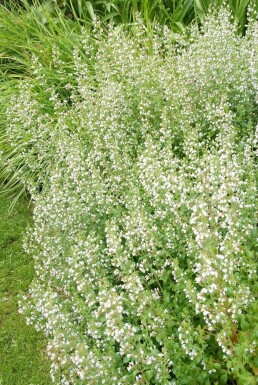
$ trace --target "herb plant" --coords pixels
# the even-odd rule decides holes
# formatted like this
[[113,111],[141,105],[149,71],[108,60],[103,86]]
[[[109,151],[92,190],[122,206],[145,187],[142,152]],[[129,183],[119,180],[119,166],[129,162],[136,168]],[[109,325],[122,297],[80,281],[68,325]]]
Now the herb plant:
[[[110,25],[105,32],[97,22],[92,33],[83,27],[74,45],[72,59],[68,64],[60,47],[53,47],[51,65],[61,82],[51,80],[39,58],[32,55],[32,75],[19,83],[6,111],[7,128],[6,135],[11,147],[20,142],[19,153],[26,167],[36,173],[37,178],[26,183],[35,202],[33,229],[28,231],[25,249],[34,256],[36,275],[28,294],[20,300],[20,309],[31,323],[48,337],[48,353],[52,363],[51,378],[57,384],[117,385],[222,384],[255,385],[258,368],[257,355],[257,172],[258,24],[252,19],[244,37],[239,36],[227,10],[222,10],[217,14],[210,14],[200,28],[193,27],[188,37],[176,37],[167,27],[155,26],[151,35],[139,18],[131,33],[125,28]],[[40,180],[44,188],[39,193]]]

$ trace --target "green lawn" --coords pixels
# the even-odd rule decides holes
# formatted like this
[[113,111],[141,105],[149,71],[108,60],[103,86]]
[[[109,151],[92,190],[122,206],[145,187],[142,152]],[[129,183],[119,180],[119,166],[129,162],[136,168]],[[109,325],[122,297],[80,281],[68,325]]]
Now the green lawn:
[[11,200],[2,196],[0,198],[0,385],[47,385],[51,383],[49,377],[49,363],[46,357],[46,342],[43,336],[35,331],[32,326],[27,326],[24,317],[18,313],[17,294],[23,291],[26,291],[34,275],[33,266],[33,260],[24,253],[22,246],[22,240],[26,227],[31,220],[31,215],[26,198],[21,198],[10,214],[8,211]]

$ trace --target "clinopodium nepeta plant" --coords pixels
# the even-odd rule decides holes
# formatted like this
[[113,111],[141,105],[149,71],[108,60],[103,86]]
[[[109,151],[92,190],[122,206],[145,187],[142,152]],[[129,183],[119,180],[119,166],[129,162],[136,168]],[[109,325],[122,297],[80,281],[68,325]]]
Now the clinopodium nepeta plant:
[[[156,28],[151,38],[140,23],[131,35],[121,28],[110,27],[106,36],[97,28],[94,40],[83,30],[68,71],[62,64],[62,53],[53,46],[53,66],[57,66],[63,79],[59,88],[51,85],[36,57],[32,60],[36,77],[20,83],[21,90],[8,109],[10,143],[19,142],[24,164],[37,172],[45,181],[41,195],[32,184],[31,191],[35,198],[34,227],[28,233],[25,249],[35,257],[36,276],[28,294],[21,299],[20,310],[27,315],[27,321],[45,332],[49,339],[48,353],[52,362],[51,375],[54,383],[66,385],[201,384],[255,384],[258,367],[257,357],[258,319],[256,258],[257,254],[257,167],[256,163],[258,135],[258,23],[251,23],[245,37],[239,37],[227,11],[222,11],[216,16],[209,16],[200,31],[193,29],[190,37],[175,45],[172,34],[165,28]],[[43,165],[47,178],[40,174]]]

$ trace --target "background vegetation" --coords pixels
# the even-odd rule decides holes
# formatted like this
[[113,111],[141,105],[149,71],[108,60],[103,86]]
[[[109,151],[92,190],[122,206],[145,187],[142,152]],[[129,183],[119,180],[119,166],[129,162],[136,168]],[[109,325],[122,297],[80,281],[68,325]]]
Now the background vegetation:
[[103,20],[110,21],[112,20],[115,24],[120,23],[131,23],[135,21],[135,16],[138,12],[148,25],[155,20],[163,24],[167,22],[172,28],[182,31],[188,24],[194,20],[199,22],[208,11],[211,6],[217,7],[224,6],[229,6],[233,16],[237,20],[240,32],[244,31],[247,18],[247,10],[250,5],[257,8],[257,2],[254,0],[231,0],[227,1],[223,0],[145,0],[93,0],[89,1],[83,0],[49,0],[29,1],[19,0],[13,1],[5,0],[5,5],[12,8],[14,4],[26,7],[36,4],[40,12],[44,9],[51,13],[56,6],[69,18],[77,18],[83,23],[87,20],[92,20],[97,16]]

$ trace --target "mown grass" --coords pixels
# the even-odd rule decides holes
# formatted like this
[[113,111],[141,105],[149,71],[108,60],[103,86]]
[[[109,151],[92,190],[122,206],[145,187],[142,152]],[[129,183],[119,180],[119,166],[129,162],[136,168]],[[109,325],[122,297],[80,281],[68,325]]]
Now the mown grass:
[[10,205],[10,198],[1,196],[0,199],[0,315],[0,385],[46,385],[50,384],[49,373],[49,364],[47,360],[45,348],[46,344],[45,340],[41,334],[37,332],[30,326],[26,325],[24,317],[18,313],[17,295],[23,291],[26,291],[34,275],[33,262],[29,256],[24,253],[22,246],[22,238],[27,225],[31,220],[31,213],[28,205],[28,201],[22,196],[15,207],[10,213],[9,209]]

